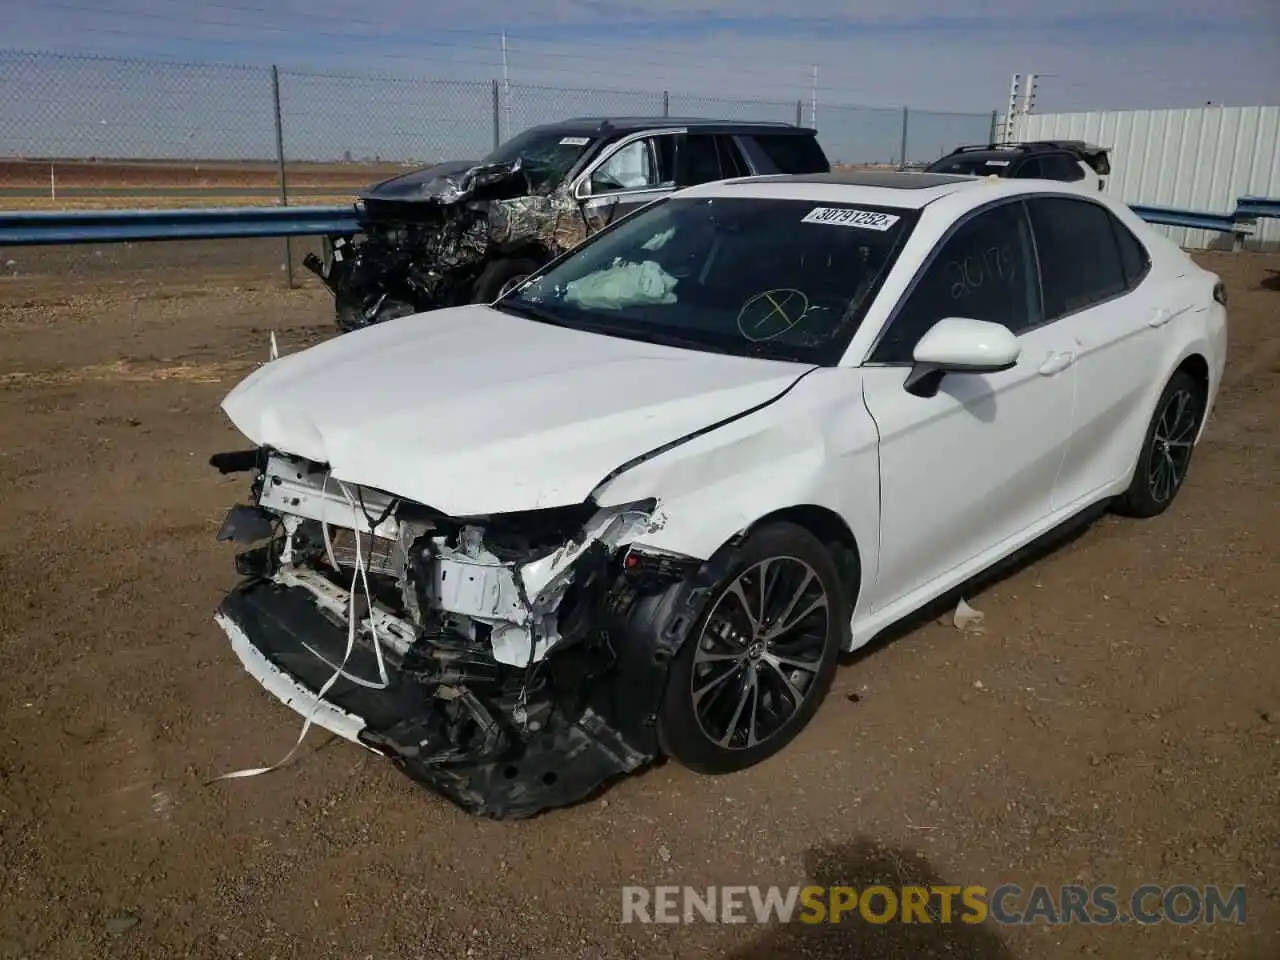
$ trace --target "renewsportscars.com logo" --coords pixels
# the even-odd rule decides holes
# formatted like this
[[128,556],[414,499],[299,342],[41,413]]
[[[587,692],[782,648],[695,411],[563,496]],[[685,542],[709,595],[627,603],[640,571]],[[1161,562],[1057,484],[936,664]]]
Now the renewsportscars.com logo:
[[978,924],[990,919],[1002,925],[1047,924],[1082,924],[1089,925],[1173,923],[1179,925],[1226,922],[1246,923],[1246,888],[1177,884],[1170,886],[1142,885],[1123,896],[1117,886],[1035,885],[1027,891],[1017,885],[1008,884],[995,887],[947,885],[891,887],[879,884],[863,888],[810,886],[728,886],[697,888],[689,886],[623,887],[622,892],[622,919],[624,923],[837,923],[841,922],[943,924],[953,923]]

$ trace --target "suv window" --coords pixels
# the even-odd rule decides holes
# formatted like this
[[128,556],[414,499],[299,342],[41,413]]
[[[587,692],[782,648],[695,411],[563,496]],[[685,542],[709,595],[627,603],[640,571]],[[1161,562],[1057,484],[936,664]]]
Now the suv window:
[[1027,201],[1038,254],[1046,318],[1054,319],[1108,299],[1127,290],[1126,273],[1112,215],[1101,205],[1082,199],[1041,197]]
[[673,138],[669,135],[638,139],[621,148],[591,173],[591,193],[596,195],[625,190],[653,189],[673,181]]
[[773,134],[755,133],[753,138],[781,174],[827,173],[830,169],[830,164],[816,138],[812,136],[796,134]]
[[721,135],[716,137],[716,141],[718,150],[723,178],[727,179],[748,176],[749,169],[743,158],[739,147],[733,137]]
[[1066,153],[1044,155],[1040,158],[1044,178],[1067,182],[1079,181],[1084,178],[1085,174],[1078,161]]
[[689,134],[679,148],[677,183],[680,187],[710,182],[722,179],[719,156],[714,136]]
[[1047,177],[1040,157],[1029,157],[1022,161],[1017,167],[1012,177],[1022,179],[1042,179]]
[[910,363],[917,341],[939,321],[954,316],[1000,323],[1017,333],[1040,323],[1040,307],[1028,224],[1020,203],[1011,201],[978,214],[963,224],[942,244],[874,351],[871,361],[883,363]]

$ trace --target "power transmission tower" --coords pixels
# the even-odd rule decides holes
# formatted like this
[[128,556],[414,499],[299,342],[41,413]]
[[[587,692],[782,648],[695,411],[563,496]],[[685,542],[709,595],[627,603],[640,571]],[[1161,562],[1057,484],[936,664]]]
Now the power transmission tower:
[[1002,132],[1001,141],[1010,142],[1015,139],[1015,122],[1018,109],[1018,103],[1021,75],[1015,72],[1012,76]]

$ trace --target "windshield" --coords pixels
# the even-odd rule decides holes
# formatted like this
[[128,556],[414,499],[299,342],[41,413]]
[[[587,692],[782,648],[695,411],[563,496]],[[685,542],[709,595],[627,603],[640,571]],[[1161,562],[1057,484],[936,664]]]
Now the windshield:
[[1011,162],[1011,158],[1006,156],[986,154],[984,155],[963,155],[945,158],[935,162],[928,167],[928,172],[962,175],[987,176],[991,175],[1004,176]]
[[522,133],[505,142],[483,159],[484,164],[511,162],[520,159],[524,170],[534,190],[544,187],[554,187],[561,182],[592,141],[592,137],[569,135],[560,132],[552,133],[534,128]]
[[838,362],[917,217],[915,210],[757,198],[673,199],[652,203],[608,229],[497,303],[500,308],[542,321],[595,332],[696,349],[829,365]]

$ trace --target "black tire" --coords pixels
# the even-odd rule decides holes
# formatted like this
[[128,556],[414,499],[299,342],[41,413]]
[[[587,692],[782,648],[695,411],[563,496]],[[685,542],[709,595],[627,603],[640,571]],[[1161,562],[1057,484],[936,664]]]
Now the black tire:
[[[833,558],[821,542],[804,528],[785,522],[762,527],[735,550],[733,561],[671,666],[657,727],[663,751],[689,769],[708,774],[730,773],[755,765],[787,746],[809,722],[830,689],[840,650],[846,647],[849,634],[849,608]],[[753,617],[767,626],[770,619],[794,619],[793,628],[774,638],[752,629]],[[761,582],[761,573],[768,584],[761,617],[759,601],[750,613],[740,604]],[[752,744],[742,723],[750,709],[749,731],[760,739]],[[777,656],[785,656],[793,669],[784,676]],[[820,598],[826,602],[805,617],[804,612]],[[813,582],[798,590],[806,576]]]
[[340,331],[345,333],[418,312],[412,305],[402,301],[389,299],[383,302],[372,319],[365,319],[363,305],[353,299],[342,297],[335,300],[336,323]]
[[475,282],[472,303],[491,303],[501,295],[507,287],[526,277],[539,268],[540,264],[530,258],[495,260],[487,265]]
[[1129,488],[1113,505],[1114,513],[1135,518],[1151,518],[1163,513],[1174,501],[1186,478],[1194,449],[1194,443],[1204,415],[1205,391],[1201,383],[1184,371],[1177,371],[1169,381],[1157,402]]

